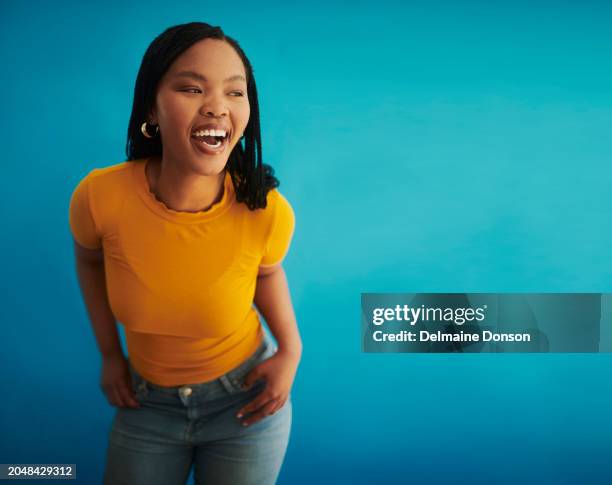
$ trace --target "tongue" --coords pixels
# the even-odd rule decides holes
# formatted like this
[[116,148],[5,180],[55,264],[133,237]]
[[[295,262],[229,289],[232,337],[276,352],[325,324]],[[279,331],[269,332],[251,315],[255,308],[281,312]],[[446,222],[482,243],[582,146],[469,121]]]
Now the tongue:
[[212,136],[205,136],[201,138],[203,139],[203,141],[211,145],[215,145],[217,144],[217,140],[216,137]]

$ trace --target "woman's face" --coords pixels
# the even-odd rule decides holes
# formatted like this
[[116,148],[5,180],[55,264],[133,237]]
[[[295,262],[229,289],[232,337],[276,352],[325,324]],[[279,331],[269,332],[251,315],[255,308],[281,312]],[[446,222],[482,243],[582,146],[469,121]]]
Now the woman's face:
[[232,46],[225,41],[214,39],[205,39],[194,44],[176,59],[159,83],[152,120],[158,124],[163,148],[163,158],[202,175],[218,174],[224,169],[230,154],[242,135],[249,120],[250,108],[247,95],[246,72],[241,59]]

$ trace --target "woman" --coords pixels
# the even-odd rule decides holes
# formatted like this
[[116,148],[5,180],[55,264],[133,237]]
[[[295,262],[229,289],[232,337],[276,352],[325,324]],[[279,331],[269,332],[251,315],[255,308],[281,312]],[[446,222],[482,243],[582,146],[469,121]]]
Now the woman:
[[[146,51],[137,78],[127,144],[127,161],[91,171],[75,188],[70,205],[70,225],[75,241],[77,271],[82,292],[102,357],[101,386],[110,404],[118,407],[109,437],[104,484],[184,484],[193,466],[196,484],[275,484],[291,433],[291,390],[301,355],[301,342],[281,261],[287,253],[294,230],[294,212],[280,192],[271,167],[262,163],[257,91],[250,62],[236,41],[225,35],[220,28],[197,22],[171,27],[156,38]],[[124,324],[129,360],[122,353],[115,321]],[[257,311],[264,317],[279,346],[265,332]]]

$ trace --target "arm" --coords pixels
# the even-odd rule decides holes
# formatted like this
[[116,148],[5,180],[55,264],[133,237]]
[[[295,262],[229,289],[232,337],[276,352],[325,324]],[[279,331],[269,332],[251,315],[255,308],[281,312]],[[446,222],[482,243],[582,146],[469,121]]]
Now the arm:
[[88,249],[79,245],[75,240],[74,244],[76,263],[76,267],[79,283],[88,314],[93,327],[98,347],[102,355],[102,372],[100,385],[109,403],[114,406],[125,407],[139,407],[139,403],[135,399],[131,389],[131,380],[126,358],[124,357],[120,341],[115,318],[108,302],[103,253],[102,249]]
[[122,354],[121,346],[116,325],[116,320],[110,308],[107,297],[103,253],[103,249],[89,249],[79,245],[75,240],[74,243],[77,274],[81,291],[90,320],[92,324],[98,347],[103,357]]
[[277,341],[279,346],[278,352],[287,355],[297,362],[301,359],[302,345],[292,304],[285,272],[280,263],[270,267],[260,267],[257,279],[254,302]]
[[258,421],[269,415],[273,414],[283,407],[288,399],[302,354],[302,345],[290,297],[286,276],[281,264],[270,267],[260,267],[254,300],[256,306],[264,318],[279,345],[278,351],[271,357],[261,363],[248,373],[244,382],[247,387],[257,380],[263,377],[266,381],[266,387],[254,400],[241,408],[236,416],[239,420],[249,412],[249,416],[243,418],[242,424],[246,426]]

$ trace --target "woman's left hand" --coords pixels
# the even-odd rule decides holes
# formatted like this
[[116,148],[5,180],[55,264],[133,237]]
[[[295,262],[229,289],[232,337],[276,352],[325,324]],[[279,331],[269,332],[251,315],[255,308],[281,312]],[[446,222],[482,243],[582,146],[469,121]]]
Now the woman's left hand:
[[288,353],[283,352],[279,349],[273,356],[260,363],[246,375],[243,388],[248,389],[256,381],[262,378],[266,381],[266,385],[262,392],[252,401],[239,410],[236,416],[239,419],[246,415],[252,413],[243,419],[242,424],[247,426],[275,413],[284,406],[288,398],[295,376],[299,362],[299,357]]

